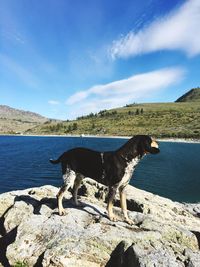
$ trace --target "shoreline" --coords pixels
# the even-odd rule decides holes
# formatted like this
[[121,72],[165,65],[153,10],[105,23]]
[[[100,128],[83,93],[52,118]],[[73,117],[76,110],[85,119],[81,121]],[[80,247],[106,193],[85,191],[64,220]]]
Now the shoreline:
[[[0,138],[2,136],[9,136],[26,137],[63,137],[61,138],[68,137],[86,138],[108,138],[125,139],[129,139],[132,137],[128,136],[115,136],[97,135],[84,135],[86,134],[80,135],[28,135],[10,134],[0,134]],[[169,142],[186,143],[200,143],[200,139],[186,138],[158,138],[157,141],[162,142]]]

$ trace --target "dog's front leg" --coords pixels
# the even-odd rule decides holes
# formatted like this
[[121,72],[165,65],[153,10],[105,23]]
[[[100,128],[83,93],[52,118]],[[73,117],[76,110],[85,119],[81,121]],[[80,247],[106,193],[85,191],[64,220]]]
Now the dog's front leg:
[[117,221],[117,219],[114,214],[113,211],[113,202],[116,194],[117,188],[118,187],[112,186],[114,187],[109,187],[108,200],[107,211],[108,209],[108,216],[111,221]]
[[129,224],[131,225],[135,223],[130,219],[129,219],[127,211],[127,203],[125,191],[125,186],[123,186],[119,188],[120,200],[121,207],[124,217],[125,221]]
[[68,187],[64,184],[60,189],[57,195],[58,207],[60,217],[61,215],[65,215],[66,213],[65,209],[63,207],[62,202],[64,193],[67,188]]

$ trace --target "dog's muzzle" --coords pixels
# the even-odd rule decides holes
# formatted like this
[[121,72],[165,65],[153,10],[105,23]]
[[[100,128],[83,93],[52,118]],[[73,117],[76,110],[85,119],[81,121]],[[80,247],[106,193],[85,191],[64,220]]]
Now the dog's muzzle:
[[149,152],[152,154],[156,154],[160,152],[159,146],[157,142],[154,140],[153,140],[151,144],[151,147]]
[[152,154],[156,154],[160,152],[160,149],[155,147],[151,147],[149,152]]

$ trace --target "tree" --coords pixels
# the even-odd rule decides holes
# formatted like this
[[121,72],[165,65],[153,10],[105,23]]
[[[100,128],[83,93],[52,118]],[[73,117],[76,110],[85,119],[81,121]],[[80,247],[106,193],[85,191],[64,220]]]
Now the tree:
[[133,115],[135,113],[129,110],[128,113],[128,115]]
[[73,126],[69,125],[67,131],[67,132],[71,132],[72,131],[72,127]]
[[73,123],[72,128],[72,130],[77,130],[78,126],[77,123]]

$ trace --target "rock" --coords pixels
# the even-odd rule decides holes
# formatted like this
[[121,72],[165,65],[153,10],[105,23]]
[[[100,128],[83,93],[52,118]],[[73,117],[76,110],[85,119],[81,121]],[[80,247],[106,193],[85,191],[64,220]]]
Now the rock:
[[193,204],[189,203],[184,203],[183,205],[185,209],[194,215],[200,218],[200,203]]
[[80,267],[150,267],[200,267],[200,231],[199,204],[181,204],[129,186],[127,189],[129,216],[135,223],[132,227],[124,222],[119,205],[119,195],[116,201],[114,211],[119,217],[119,222],[111,222],[106,215],[106,200],[107,188],[89,179],[85,179],[79,193],[83,207],[74,206],[70,192],[65,193],[64,206],[68,214],[59,217],[58,213],[56,196],[58,189],[52,186],[46,186],[0,194],[0,266],[14,266],[19,263],[29,266],[38,266],[51,267],[55,266]]

